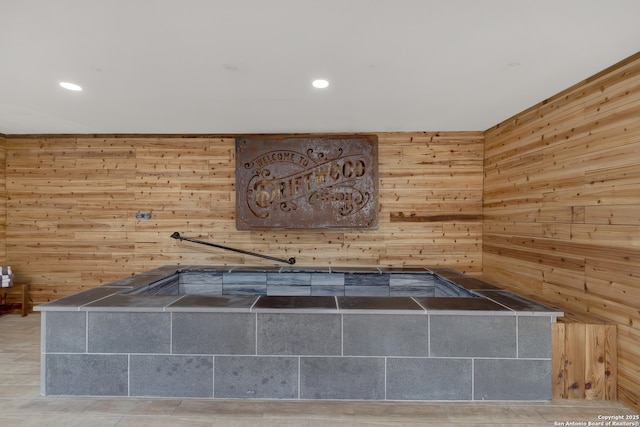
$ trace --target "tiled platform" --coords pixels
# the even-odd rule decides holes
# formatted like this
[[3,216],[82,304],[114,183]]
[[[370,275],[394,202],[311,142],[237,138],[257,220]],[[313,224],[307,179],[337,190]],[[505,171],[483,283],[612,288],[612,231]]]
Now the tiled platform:
[[[550,400],[551,352],[550,328],[560,312],[448,270],[449,280],[468,279],[473,297],[382,296],[139,295],[141,289],[169,285],[170,267],[164,276],[157,271],[147,273],[150,283],[130,278],[41,306],[43,334],[43,395],[139,396],[260,399],[369,400]],[[357,286],[366,287],[369,282],[360,275]],[[383,288],[377,275],[373,286]]]
[[618,402],[587,400],[557,400],[540,402],[504,401],[463,402],[457,401],[419,401],[409,402],[387,401],[361,401],[225,399],[103,397],[40,397],[40,317],[37,313],[24,317],[13,315],[0,315],[0,426],[5,427],[28,427],[54,424],[69,427],[342,427],[448,427],[460,425],[478,427],[513,426],[524,427],[548,427],[560,422],[598,422],[603,414],[630,415],[639,413]]

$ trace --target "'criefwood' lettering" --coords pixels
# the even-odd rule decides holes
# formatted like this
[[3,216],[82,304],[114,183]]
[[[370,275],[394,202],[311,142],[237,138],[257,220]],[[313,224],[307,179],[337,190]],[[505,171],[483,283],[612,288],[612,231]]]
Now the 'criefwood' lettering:
[[274,203],[294,199],[312,193],[321,189],[340,184],[364,176],[367,168],[366,163],[361,159],[351,156],[323,164],[301,173],[278,179],[261,176],[255,177],[249,184],[249,193],[253,195],[253,200],[256,206],[263,209],[270,207]]

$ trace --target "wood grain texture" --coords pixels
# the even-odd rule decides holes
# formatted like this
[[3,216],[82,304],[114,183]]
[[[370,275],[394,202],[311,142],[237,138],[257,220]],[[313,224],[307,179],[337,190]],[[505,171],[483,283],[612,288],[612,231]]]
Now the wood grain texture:
[[[584,392],[589,399],[616,396],[628,404],[640,410],[640,379],[638,374],[640,355],[640,139],[640,53],[497,125],[485,132],[483,226],[483,276],[489,280],[551,304],[564,311],[602,320],[624,332],[613,349],[607,346],[615,333],[610,330],[593,330],[584,337],[588,348],[585,382],[592,387]],[[617,378],[615,368],[596,361],[617,358]],[[577,388],[567,390],[568,398],[583,386],[577,379]],[[566,337],[576,332],[567,323]],[[581,364],[573,353],[574,363]]]
[[552,375],[552,399],[568,399],[566,382],[567,380],[567,373],[566,366],[567,362],[566,347],[566,324],[562,322],[557,322],[552,324],[551,332],[552,344],[552,365],[551,369]]
[[[0,173],[2,200],[0,207],[0,235],[4,236],[0,259],[13,266],[19,279],[29,283],[36,304],[164,264],[260,264],[260,260],[174,241],[168,237],[175,230],[187,236],[283,257],[295,256],[302,266],[329,265],[447,266],[469,273],[559,308],[586,323],[596,318],[617,328],[617,340],[612,329],[584,336],[597,360],[604,353],[604,377],[601,365],[585,363],[590,368],[584,379],[598,386],[604,382],[604,398],[614,396],[640,410],[640,206],[640,53],[482,132],[379,133],[380,229],[366,232],[238,232],[235,228],[234,135],[40,135],[0,136]],[[134,219],[135,212],[151,212],[148,222]],[[554,338],[554,343],[576,330],[565,330]],[[554,365],[554,374],[566,368]]]
[[601,323],[595,323],[588,316],[569,313],[552,325],[552,398],[564,399],[617,400],[617,340],[616,325]]
[[6,202],[7,198],[6,191],[6,139],[4,135],[0,134],[0,265],[6,265]]
[[[380,220],[378,229],[365,231],[319,231],[238,232],[235,227],[235,136],[203,135],[113,135],[7,136],[4,142],[6,146],[6,197],[7,209],[6,241],[8,257],[18,279],[30,283],[34,304],[42,303],[125,276],[166,264],[241,264],[263,265],[271,262],[235,253],[170,239],[175,230],[184,236],[283,258],[296,257],[296,265],[307,266],[343,265],[370,266],[448,266],[473,274],[480,274],[482,254],[482,171],[484,138],[482,132],[379,133]],[[151,220],[139,220],[134,218],[136,212],[151,212]],[[426,221],[411,221],[412,213],[430,216]],[[408,221],[394,214],[398,212],[408,214]]]

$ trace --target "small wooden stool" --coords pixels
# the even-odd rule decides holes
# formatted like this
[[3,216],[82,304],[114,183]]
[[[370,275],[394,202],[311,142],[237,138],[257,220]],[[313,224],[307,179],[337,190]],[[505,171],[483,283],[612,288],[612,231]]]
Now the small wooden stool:
[[[29,309],[29,300],[28,295],[29,285],[26,283],[15,283],[12,287],[4,288],[0,288],[0,315],[14,309],[21,309],[21,316],[24,317],[28,315]],[[7,302],[7,292],[8,290],[17,288],[21,287],[22,292],[21,303],[11,303],[11,304]]]

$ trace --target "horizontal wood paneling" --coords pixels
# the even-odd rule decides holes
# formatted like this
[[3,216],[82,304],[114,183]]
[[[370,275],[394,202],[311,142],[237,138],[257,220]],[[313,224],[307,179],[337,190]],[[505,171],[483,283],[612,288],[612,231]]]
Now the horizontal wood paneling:
[[639,409],[640,383],[640,264],[640,53],[494,127],[485,132],[483,227],[483,275],[490,280],[551,304],[568,312],[599,318],[618,326],[619,335],[616,350],[618,357],[618,396],[626,403]]
[[[299,266],[350,265],[367,266],[450,266],[474,275],[481,272],[483,154],[484,138],[482,132],[421,133],[379,133],[380,216],[379,229],[364,231],[318,231],[238,232],[235,227],[235,144],[233,136],[166,136],[114,135],[8,136],[6,140],[7,202],[8,209],[6,245],[9,259],[19,279],[30,283],[32,299],[37,304],[164,264],[270,264],[261,259],[171,239],[170,234],[177,231],[186,236],[285,258],[295,256]],[[134,219],[135,212],[150,212],[151,220]]]

